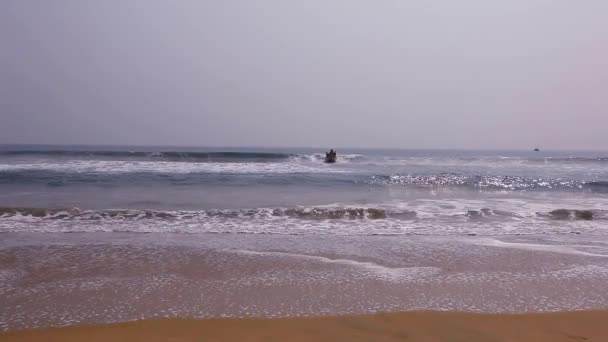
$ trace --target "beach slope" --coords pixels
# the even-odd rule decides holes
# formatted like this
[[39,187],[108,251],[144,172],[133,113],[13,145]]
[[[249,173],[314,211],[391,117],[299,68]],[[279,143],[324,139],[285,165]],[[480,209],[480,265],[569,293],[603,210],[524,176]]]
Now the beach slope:
[[370,341],[568,341],[608,341],[608,311],[591,311],[561,313],[508,315],[504,314],[477,314],[442,312],[416,312],[354,316],[274,319],[230,319],[186,320],[180,319],[150,320],[94,326],[79,326],[10,332],[0,335],[0,340],[5,342],[16,341],[32,342],[37,341],[182,341]]

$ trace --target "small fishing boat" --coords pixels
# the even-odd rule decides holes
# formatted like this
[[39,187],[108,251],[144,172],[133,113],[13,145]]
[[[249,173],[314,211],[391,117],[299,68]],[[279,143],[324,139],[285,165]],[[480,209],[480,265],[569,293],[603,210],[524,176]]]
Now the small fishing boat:
[[326,152],[326,156],[324,162],[327,163],[335,163],[337,160],[337,156],[336,152],[333,149],[329,151],[331,152]]
[[539,152],[541,150],[538,148],[534,148],[535,153],[536,152]]

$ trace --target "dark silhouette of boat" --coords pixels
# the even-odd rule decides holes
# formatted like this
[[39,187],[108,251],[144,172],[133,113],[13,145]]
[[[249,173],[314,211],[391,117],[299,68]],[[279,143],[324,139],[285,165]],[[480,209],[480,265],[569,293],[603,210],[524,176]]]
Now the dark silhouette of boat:
[[538,148],[534,148],[535,153],[536,152],[539,152],[541,150]]
[[337,155],[335,150],[331,149],[330,152],[326,152],[326,154],[324,162],[327,163],[335,163],[337,160]]

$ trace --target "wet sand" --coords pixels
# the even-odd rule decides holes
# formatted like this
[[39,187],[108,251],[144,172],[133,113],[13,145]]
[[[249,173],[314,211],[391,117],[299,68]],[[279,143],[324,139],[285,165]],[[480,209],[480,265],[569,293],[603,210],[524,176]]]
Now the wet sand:
[[[596,311],[608,310],[608,241],[592,235],[473,237],[391,236],[293,236],[242,234],[139,234],[117,233],[28,234],[6,233],[0,241],[0,331],[10,332],[29,329],[108,324],[133,321],[154,322],[134,324],[132,330],[143,324],[143,331],[155,331],[156,324],[170,331],[181,331],[185,321],[153,321],[167,319],[197,319],[203,330],[208,319],[252,319],[298,317],[340,317],[382,313],[417,312],[522,313]],[[460,328],[460,315],[441,320],[443,314],[430,314],[429,324],[444,329]],[[503,316],[482,316],[480,326],[463,322],[466,329],[485,329],[491,320],[504,321]],[[263,321],[279,331],[305,323],[282,323],[278,321]],[[294,322],[314,322],[332,331],[333,318],[319,321],[298,320]],[[411,314],[397,314],[394,318],[405,324],[419,316]],[[231,321],[225,324],[247,327],[248,321]],[[563,326],[560,316],[552,316],[557,330]],[[578,323],[581,313],[570,316]],[[582,318],[578,324],[587,324],[587,318]],[[373,326],[378,318],[368,318]]]
[[608,311],[584,312],[514,315],[471,314],[440,312],[418,312],[317,318],[180,320],[176,319],[140,321],[107,325],[81,326],[12,332],[0,335],[0,339],[5,342],[20,341],[24,342],[45,341],[200,341],[465,341],[469,342],[484,341],[571,341],[608,341]]

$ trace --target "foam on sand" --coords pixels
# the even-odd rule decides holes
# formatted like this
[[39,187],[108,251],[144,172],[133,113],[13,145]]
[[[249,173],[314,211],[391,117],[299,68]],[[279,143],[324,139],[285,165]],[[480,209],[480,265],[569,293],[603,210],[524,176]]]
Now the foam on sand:
[[579,245],[577,246],[561,245],[539,244],[516,242],[507,242],[496,239],[488,238],[483,238],[481,239],[476,239],[471,241],[471,243],[481,245],[497,247],[521,249],[535,251],[549,252],[565,254],[587,256],[607,258],[608,254],[593,253],[582,251],[576,248],[591,248],[595,246],[583,246]]
[[413,281],[417,279],[434,275],[440,272],[440,268],[436,267],[390,267],[367,261],[360,261],[348,259],[336,259],[320,256],[293,253],[277,252],[261,252],[245,250],[236,250],[234,251],[241,254],[250,255],[269,256],[295,258],[328,264],[332,264],[355,268],[362,272],[370,274],[377,278],[388,281]]

